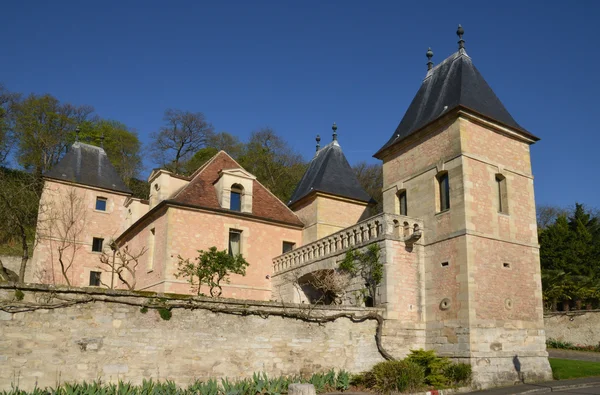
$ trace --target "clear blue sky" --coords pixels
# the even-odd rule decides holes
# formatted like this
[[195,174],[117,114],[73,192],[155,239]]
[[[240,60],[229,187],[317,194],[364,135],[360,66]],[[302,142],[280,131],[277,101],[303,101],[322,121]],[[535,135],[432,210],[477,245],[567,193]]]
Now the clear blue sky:
[[337,122],[340,142],[350,162],[377,161],[370,156],[391,136],[426,74],[426,48],[432,46],[435,64],[457,50],[456,24],[464,25],[467,53],[518,123],[543,140],[532,147],[537,202],[542,204],[571,205],[576,201],[599,207],[600,186],[598,172],[600,89],[599,57],[600,1],[399,2],[360,1],[281,1],[200,2],[132,1],[18,1],[4,2],[0,11],[0,79],[10,90],[26,93],[49,93],[66,102],[92,105],[101,117],[119,120],[138,132],[143,142],[161,125],[164,109],[171,108],[203,112],[219,131],[227,131],[245,140],[251,131],[270,125],[308,159],[313,155],[316,133],[327,143],[331,137],[331,122]]

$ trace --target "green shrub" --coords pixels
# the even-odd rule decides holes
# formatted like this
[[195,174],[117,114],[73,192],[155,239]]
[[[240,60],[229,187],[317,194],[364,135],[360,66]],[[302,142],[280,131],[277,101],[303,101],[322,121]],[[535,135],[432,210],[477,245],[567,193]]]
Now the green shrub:
[[449,359],[445,357],[438,357],[433,350],[426,351],[422,349],[417,350],[411,350],[411,354],[405,359],[417,364],[423,368],[425,376],[425,383],[437,389],[443,388],[449,386],[449,379],[444,374],[445,371],[451,363]]
[[144,306],[140,308],[140,313],[145,314],[148,312],[148,308],[145,306]]
[[387,361],[376,364],[369,373],[365,375],[365,384],[375,389],[380,392],[387,393],[394,391],[402,392],[409,391],[414,391],[423,386],[424,380],[424,371],[422,367],[408,360],[403,360],[399,361]]
[[168,321],[172,317],[172,313],[170,309],[164,307],[160,307],[158,310],[160,317],[164,320]]
[[21,301],[23,300],[25,295],[22,291],[17,289],[16,291],[15,289],[15,298],[17,301]]
[[348,389],[350,385],[350,375],[347,371],[343,370],[340,370],[337,375],[335,389],[340,391],[344,391]]
[[445,368],[444,374],[453,385],[466,385],[470,383],[472,375],[472,368],[470,364],[460,363],[454,363]]

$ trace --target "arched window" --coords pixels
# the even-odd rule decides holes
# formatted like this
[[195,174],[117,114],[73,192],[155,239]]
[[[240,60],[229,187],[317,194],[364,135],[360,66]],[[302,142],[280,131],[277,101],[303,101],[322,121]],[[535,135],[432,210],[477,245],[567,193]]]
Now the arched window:
[[243,187],[239,184],[234,184],[231,186],[230,199],[230,210],[237,211],[241,211],[242,196],[243,192]]

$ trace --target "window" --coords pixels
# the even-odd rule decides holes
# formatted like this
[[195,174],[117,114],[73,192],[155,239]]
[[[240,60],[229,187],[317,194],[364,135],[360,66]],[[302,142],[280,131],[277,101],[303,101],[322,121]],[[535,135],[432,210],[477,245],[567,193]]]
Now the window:
[[282,249],[282,253],[286,253],[293,250],[295,247],[295,243],[291,242],[288,242],[284,241],[283,244]]
[[235,256],[239,254],[241,254],[241,250],[240,246],[241,242],[241,237],[242,231],[233,229],[230,229],[229,234],[229,244],[228,248],[230,257],[231,256]]
[[155,228],[152,228],[150,231],[148,243],[149,247],[148,246],[149,249],[147,269],[149,272],[153,270],[154,262],[155,239]]
[[238,184],[234,184],[231,188],[230,197],[230,210],[237,211],[241,211],[241,200],[242,196],[243,188],[242,186]]
[[95,238],[94,236],[92,244],[92,251],[95,252],[102,252],[103,242],[104,239],[102,238]]
[[106,211],[107,203],[107,199],[103,197],[98,197],[97,196],[96,201],[95,209],[99,211]]
[[94,271],[90,271],[90,275],[89,284],[91,286],[100,286],[101,284],[101,272]]
[[398,193],[399,209],[399,214],[402,215],[406,216],[407,214],[407,200],[406,191],[401,191]]
[[439,186],[439,211],[441,212],[450,209],[450,195],[448,173],[444,172],[437,177],[438,182]]
[[506,178],[501,174],[496,174],[495,178],[497,186],[498,212],[508,214],[508,200],[507,193]]

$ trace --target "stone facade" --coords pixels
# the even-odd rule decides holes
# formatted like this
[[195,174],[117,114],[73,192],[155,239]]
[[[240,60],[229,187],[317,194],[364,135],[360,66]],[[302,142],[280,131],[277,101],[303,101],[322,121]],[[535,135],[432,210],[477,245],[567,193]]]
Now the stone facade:
[[598,346],[600,343],[600,331],[597,330],[600,326],[600,310],[584,311],[557,312],[546,315],[544,320],[546,333],[547,338],[570,343],[577,345],[592,346]]
[[[45,183],[40,202],[40,208],[36,233],[36,243],[29,272],[32,280],[37,283],[66,284],[65,276],[63,276],[59,259],[58,248],[63,248],[63,265],[72,267],[65,271],[70,283],[77,286],[88,285],[91,271],[100,271],[99,252],[92,251],[94,238],[102,239],[102,249],[107,248],[110,241],[116,239],[125,228],[127,213],[125,202],[129,195],[104,189],[90,187],[83,185],[47,179]],[[105,200],[105,210],[96,210],[96,202],[98,198]],[[71,220],[74,225],[68,225]]]
[[[41,288],[24,287],[25,301],[36,302],[57,296],[62,299],[79,300],[90,297],[89,292],[109,302],[84,303],[58,309],[45,309],[16,313],[0,312],[0,390],[9,390],[18,383],[20,389],[30,390],[35,387],[55,386],[60,382],[101,380],[105,382],[128,381],[139,384],[143,379],[172,380],[184,387],[197,379],[224,378],[230,379],[252,377],[253,372],[264,372],[270,376],[323,372],[333,368],[358,373],[383,360],[375,343],[376,319],[353,323],[348,317],[325,323],[316,323],[294,318],[285,318],[278,315],[285,312],[303,314],[307,317],[320,317],[343,313],[360,316],[377,311],[372,309],[287,305],[283,307],[280,303],[198,298],[194,301],[204,303],[204,308],[186,309],[173,309],[170,320],[164,321],[154,309],[142,314],[140,307],[125,304],[151,304],[153,299],[126,292],[52,290],[53,294]],[[257,309],[268,312],[261,315],[245,315],[210,312],[214,309]],[[14,289],[0,286],[0,298],[6,310],[14,296]],[[163,295],[162,301],[181,303],[181,298],[171,299]]]

